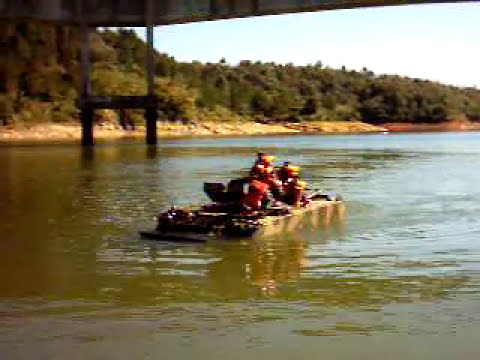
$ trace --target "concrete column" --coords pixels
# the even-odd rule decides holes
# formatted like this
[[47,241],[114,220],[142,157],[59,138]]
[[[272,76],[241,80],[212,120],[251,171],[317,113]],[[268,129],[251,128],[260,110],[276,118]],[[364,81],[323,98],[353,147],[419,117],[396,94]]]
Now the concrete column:
[[[147,85],[147,94],[150,96],[154,95],[154,81],[155,77],[154,58],[154,38],[153,34],[154,26],[147,23],[146,33],[147,41],[146,67]],[[152,0],[146,0],[150,2]]]
[[[154,98],[154,81],[155,77],[154,60],[154,41],[153,34],[154,26],[153,22],[154,8],[153,0],[145,0],[145,12],[146,28],[147,46],[146,65],[147,87],[147,96],[153,98]],[[158,116],[156,104],[154,101],[154,104],[145,109],[146,130],[146,143],[149,145],[153,145],[157,144],[157,139],[156,124]]]
[[149,107],[145,109],[146,129],[146,141],[147,145],[156,145],[157,143],[157,119],[158,117],[157,112],[157,108],[156,106],[154,107]]
[[80,115],[82,130],[82,135],[81,142],[82,146],[90,146],[94,145],[93,128],[93,118],[94,110],[86,105],[88,99],[91,93],[89,77],[90,73],[90,53],[89,49],[90,43],[90,30],[83,15],[83,10],[80,3],[77,3],[80,17],[81,39],[81,78],[80,101]]
[[81,26],[81,45],[80,43],[81,49],[81,94],[82,100],[87,98],[90,96],[91,92],[89,77],[90,73],[90,51],[89,47],[90,43],[90,29],[84,22]]
[[94,146],[93,127],[93,120],[94,110],[88,106],[82,105],[82,107],[80,110],[80,116],[82,129],[81,146]]

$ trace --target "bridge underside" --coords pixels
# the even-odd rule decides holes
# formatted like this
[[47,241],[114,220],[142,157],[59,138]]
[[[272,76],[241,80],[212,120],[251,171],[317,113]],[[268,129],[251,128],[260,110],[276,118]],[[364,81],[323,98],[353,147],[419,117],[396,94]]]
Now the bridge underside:
[[154,25],[164,25],[233,18],[301,12],[381,6],[430,3],[472,2],[477,0],[335,0],[141,0],[137,1],[127,0],[0,0],[0,20],[35,20],[59,22],[67,24],[78,24],[85,23],[91,26],[146,26],[146,17],[150,15]]

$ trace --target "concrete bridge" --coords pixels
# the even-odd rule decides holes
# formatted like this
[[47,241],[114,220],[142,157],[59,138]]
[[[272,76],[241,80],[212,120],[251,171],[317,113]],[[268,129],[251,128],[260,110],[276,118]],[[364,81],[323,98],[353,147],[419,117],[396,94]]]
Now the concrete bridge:
[[[80,110],[82,126],[82,145],[88,146],[93,145],[93,114],[95,109],[106,108],[120,109],[129,108],[145,108],[146,128],[146,144],[156,144],[157,102],[154,95],[153,30],[154,26],[234,18],[291,13],[379,6],[432,3],[473,2],[478,0],[309,0],[136,0],[0,0],[0,21],[20,21],[24,20],[53,22],[68,25],[76,25],[82,29],[83,39],[81,60],[82,64],[82,86],[78,103]],[[147,96],[107,97],[99,97],[91,96],[89,82],[89,31],[96,26],[107,27],[134,26],[146,27],[148,52],[146,61],[147,87]]]

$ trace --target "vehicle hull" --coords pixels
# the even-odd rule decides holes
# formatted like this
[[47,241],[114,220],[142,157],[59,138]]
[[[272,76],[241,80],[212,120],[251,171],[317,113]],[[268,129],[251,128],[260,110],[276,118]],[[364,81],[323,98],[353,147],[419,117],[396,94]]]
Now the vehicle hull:
[[250,238],[265,237],[297,231],[306,226],[314,228],[328,225],[334,216],[342,218],[345,210],[345,203],[340,199],[319,199],[310,202],[306,207],[298,208],[292,208],[289,215],[268,216],[258,219],[258,225],[254,228],[247,228],[233,235],[228,233],[228,231],[219,232],[214,230],[210,231],[193,231],[165,229],[167,230],[158,229],[154,230],[140,231],[140,235],[144,238],[164,241],[187,242],[206,242],[210,240],[226,240],[242,238]]

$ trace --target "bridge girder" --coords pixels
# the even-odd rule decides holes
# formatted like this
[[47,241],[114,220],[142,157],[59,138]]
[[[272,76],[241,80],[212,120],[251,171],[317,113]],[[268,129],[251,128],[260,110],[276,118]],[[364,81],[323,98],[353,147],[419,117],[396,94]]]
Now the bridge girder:
[[0,20],[6,21],[33,20],[48,21],[67,24],[80,24],[85,23],[89,26],[146,26],[149,16],[154,25],[164,25],[233,18],[301,12],[381,6],[436,3],[473,2],[478,0],[316,0],[141,0],[137,1],[127,0],[0,0]]

